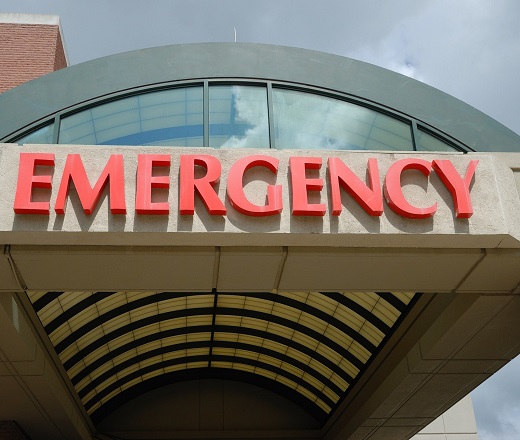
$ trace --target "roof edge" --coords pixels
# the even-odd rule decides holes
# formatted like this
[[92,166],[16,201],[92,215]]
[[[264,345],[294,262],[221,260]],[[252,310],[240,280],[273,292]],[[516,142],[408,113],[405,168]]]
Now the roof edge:
[[224,79],[233,78],[280,82],[305,87],[309,86],[324,90],[335,91],[353,98],[371,102],[415,119],[427,126],[433,127],[478,151],[520,151],[520,136],[495,120],[456,98],[414,79],[374,65],[336,55],[305,49],[249,43],[195,43],[142,49],[109,56],[71,66],[21,85],[0,95],[0,116],[3,122],[0,128],[0,139],[49,115],[96,98],[147,85],[158,85],[193,79]]

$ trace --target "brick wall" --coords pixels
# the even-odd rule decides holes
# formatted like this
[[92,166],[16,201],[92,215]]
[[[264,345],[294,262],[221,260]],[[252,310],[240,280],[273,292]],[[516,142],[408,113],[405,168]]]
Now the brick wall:
[[64,48],[61,39],[59,25],[10,23],[0,23],[0,93],[35,78],[67,66]]

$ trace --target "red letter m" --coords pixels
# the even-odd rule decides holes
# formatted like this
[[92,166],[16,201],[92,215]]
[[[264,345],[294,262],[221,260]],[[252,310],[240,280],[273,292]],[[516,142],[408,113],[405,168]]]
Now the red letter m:
[[80,154],[69,154],[64,168],[63,174],[58,193],[55,208],[56,214],[64,214],[65,210],[65,203],[68,192],[70,181],[74,183],[79,198],[85,213],[91,215],[107,182],[110,181],[110,209],[112,214],[126,214],[126,209],[124,187],[124,174],[123,159],[122,155],[118,154],[111,155],[101,175],[93,188],[90,185]]

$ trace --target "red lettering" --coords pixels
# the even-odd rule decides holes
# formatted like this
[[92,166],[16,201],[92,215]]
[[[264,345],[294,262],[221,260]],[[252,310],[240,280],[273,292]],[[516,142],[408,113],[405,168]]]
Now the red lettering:
[[272,157],[260,155],[253,155],[239,160],[232,166],[229,172],[227,186],[227,192],[228,198],[232,206],[239,212],[246,215],[257,216],[266,216],[280,214],[282,210],[282,189],[280,185],[267,185],[267,204],[264,206],[255,205],[248,201],[244,193],[243,186],[243,178],[245,171],[253,167],[258,166],[267,168],[276,175],[278,167],[279,160]]
[[135,209],[137,214],[146,214],[165,215],[169,214],[169,202],[152,202],[152,188],[170,188],[169,176],[153,176],[153,167],[169,167],[171,163],[171,157],[168,155],[156,155],[138,154],[138,160],[136,190],[136,205]]
[[417,170],[424,174],[425,176],[429,176],[432,166],[430,162],[422,159],[403,159],[394,163],[389,169],[386,175],[384,185],[384,193],[389,207],[396,213],[403,217],[415,219],[423,219],[433,216],[437,209],[437,203],[427,208],[421,208],[415,207],[408,203],[403,194],[401,184],[401,174],[406,170],[412,169]]
[[456,170],[450,160],[433,160],[433,168],[443,183],[450,192],[454,202],[455,213],[457,218],[468,218],[472,216],[473,210],[469,192],[469,188],[479,161],[477,160],[471,160],[468,165],[465,176],[463,179]]
[[339,158],[333,157],[328,159],[328,168],[330,181],[332,204],[332,214],[336,216],[340,215],[342,208],[340,189],[340,185],[352,196],[369,215],[376,216],[381,216],[383,212],[383,203],[380,185],[377,159],[371,158],[368,161],[368,173],[369,187],[346,165]]
[[[388,205],[395,213],[405,218],[422,219],[433,216],[437,210],[437,202],[427,207],[414,206],[405,198],[401,182],[403,173],[407,170],[417,170],[428,178],[433,169],[452,197],[456,218],[470,218],[473,214],[470,189],[479,161],[470,160],[463,175],[459,173],[451,161],[446,159],[430,160],[406,158],[397,161],[390,166],[385,177],[382,191],[377,159],[369,158],[367,164],[367,175],[365,179],[358,177],[347,164],[338,157],[328,157],[328,175],[330,183],[331,214],[338,217],[342,213],[341,190],[345,190],[370,216],[381,216],[383,212],[382,192]],[[80,154],[69,154],[66,159],[54,209],[57,214],[64,214],[69,188],[73,183],[84,212],[89,216],[93,213],[106,185],[109,184],[109,206],[112,214],[126,214],[124,167],[123,156],[119,154],[111,155],[95,185],[91,187]],[[218,158],[210,155],[196,154],[192,155],[180,155],[179,184],[179,214],[184,215],[194,215],[196,193],[200,197],[210,215],[226,215],[226,207],[219,198],[217,188],[223,169]],[[53,173],[40,167],[55,167],[55,155],[51,153],[20,153],[18,178],[13,207],[15,214],[36,214],[49,215]],[[264,167],[277,176],[280,159],[264,155],[253,155],[240,158],[230,167],[227,182],[227,196],[230,204],[236,211],[249,216],[267,216],[281,214],[283,206],[282,184],[267,184],[265,198],[259,205],[252,203],[246,196],[244,189],[244,175],[252,167]],[[154,190],[163,189],[166,195],[171,185],[169,171],[156,169],[171,166],[171,156],[167,154],[138,154],[135,201],[135,213],[140,214],[168,215],[171,211],[169,201],[154,201]],[[310,192],[315,191],[314,200],[318,201],[325,182],[316,171],[314,177],[307,177],[308,170],[320,170],[322,165],[322,157],[289,157],[290,187],[292,199],[291,214],[297,216],[324,216],[327,210],[324,203],[309,203]],[[48,197],[43,193],[35,188],[48,190]]]
[[[226,209],[213,188],[219,182],[221,173],[221,165],[219,160],[215,157],[208,155],[180,155],[179,211],[181,215],[194,215],[194,203],[195,191],[199,194],[207,209],[211,215],[226,215]],[[206,174],[202,178],[195,179],[195,166],[200,166],[206,169]]]
[[290,166],[292,189],[292,214],[300,216],[325,216],[326,208],[324,204],[309,204],[308,199],[308,191],[321,191],[324,184],[322,178],[306,178],[306,170],[311,169],[320,169],[322,162],[321,157],[290,157],[289,161]]
[[126,208],[124,186],[124,174],[123,157],[120,153],[111,155],[101,175],[93,189],[90,185],[80,154],[68,154],[56,201],[55,210],[56,214],[64,214],[65,210],[65,204],[70,182],[73,182],[84,211],[88,215],[92,214],[106,184],[110,181],[110,210],[112,214],[126,214]]
[[35,214],[50,215],[50,201],[42,201],[38,202],[32,201],[32,192],[33,188],[51,188],[52,175],[35,175],[36,166],[54,166],[55,155],[51,153],[20,153],[20,159],[17,186],[13,209],[16,214]]

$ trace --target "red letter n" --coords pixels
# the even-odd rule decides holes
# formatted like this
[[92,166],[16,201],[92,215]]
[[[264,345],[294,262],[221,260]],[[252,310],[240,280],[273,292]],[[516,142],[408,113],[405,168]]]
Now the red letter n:
[[383,212],[383,203],[378,170],[377,159],[371,158],[368,161],[368,169],[369,187],[346,165],[338,158],[334,157],[328,159],[328,168],[330,179],[332,206],[332,214],[336,216],[340,215],[342,209],[340,189],[340,185],[350,194],[369,215],[374,216],[380,216]]

